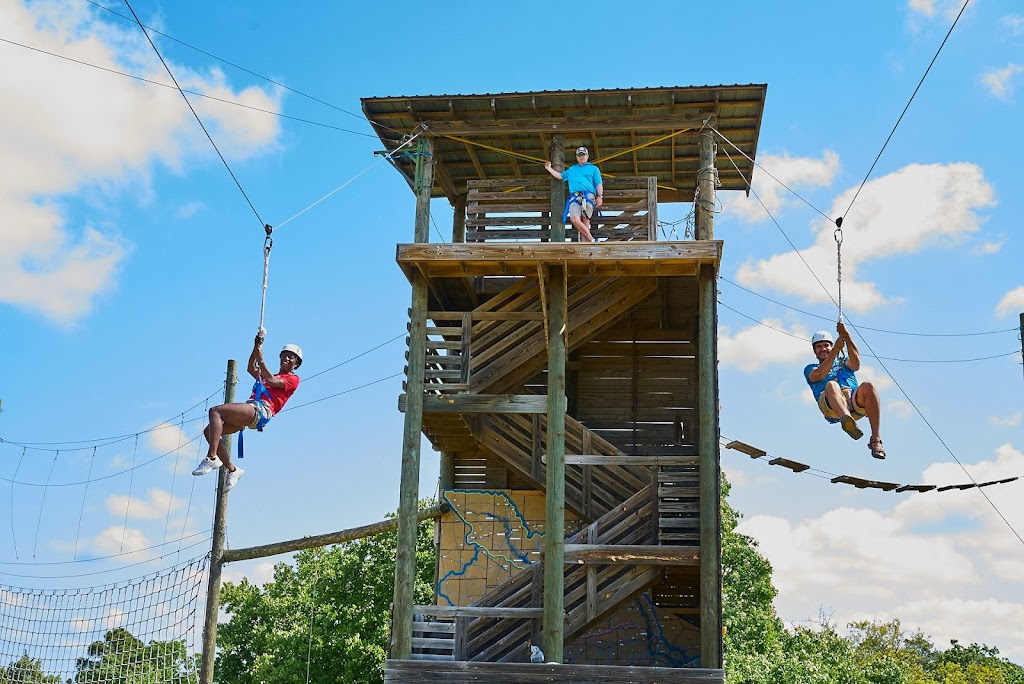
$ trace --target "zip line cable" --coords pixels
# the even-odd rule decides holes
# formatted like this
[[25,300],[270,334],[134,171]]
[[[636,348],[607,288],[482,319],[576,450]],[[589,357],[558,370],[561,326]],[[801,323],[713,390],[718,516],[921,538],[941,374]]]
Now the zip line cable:
[[[89,446],[77,448],[63,448],[62,451],[83,451],[91,449],[95,446],[102,447],[141,436],[153,432],[174,427],[170,422],[188,413],[201,404],[208,404],[210,398],[224,390],[222,386],[197,403],[152,427],[141,431],[108,437],[57,442],[48,442],[13,440],[0,437],[0,444],[7,444],[38,451],[53,451],[53,449],[37,448],[41,446],[62,446],[72,444],[82,444],[89,443]],[[398,340],[408,333],[403,333],[339,363],[304,379],[306,383],[319,376],[334,370]],[[205,410],[204,416],[183,421],[189,423],[205,418]],[[101,444],[93,445],[96,441]]]
[[848,216],[853,205],[872,173],[886,148],[904,117],[938,57],[965,10],[970,0],[965,1],[959,12],[913,92],[910,98],[889,134],[853,197],[844,215],[837,220],[837,226],[840,226],[843,219]]
[[[159,559],[158,557],[122,566],[92,572],[80,573],[75,573],[60,575],[48,575],[44,576],[36,575],[9,573],[0,571],[0,576],[37,579],[65,579],[86,577],[99,575],[122,571],[130,568],[149,564]],[[182,548],[182,550],[187,550],[202,545],[207,545],[212,537]],[[207,554],[205,553],[194,560],[202,558]]]
[[[1007,357],[1022,354],[1021,349],[1016,349],[1009,352],[989,356],[960,359],[907,359],[876,356],[872,354],[863,354],[864,357],[906,363],[942,363],[946,364],[974,362]],[[804,342],[810,341],[803,337],[765,323],[726,304],[719,299],[718,302],[721,306],[738,315],[766,328]]]
[[[981,336],[1008,333],[1012,332],[1020,334],[1019,328],[1013,328],[989,331],[962,333],[919,333],[889,330],[860,325],[858,329],[896,335],[923,337],[962,337]],[[809,312],[786,304],[738,284],[719,275],[720,280],[772,303],[802,314],[822,320],[831,321],[832,318]]]
[[[351,116],[397,133],[402,132],[361,115],[357,114],[314,96],[291,87],[232,62],[151,27],[145,26],[149,31],[232,67],[296,94]],[[119,13],[93,0],[85,0],[91,4],[103,10],[129,21],[133,21],[131,17]],[[370,137],[378,137],[373,135],[348,131],[355,134]]]
[[[188,89],[181,89],[184,93],[229,105],[267,114],[282,118],[351,134],[377,139],[377,136],[356,131],[316,121],[274,111]],[[5,43],[81,65],[164,88],[175,89],[174,85],[153,80],[140,76],[77,59],[36,47],[0,37],[0,42]]]
[[179,92],[197,121],[241,193],[259,222],[261,227],[267,225],[261,217],[232,170],[199,116],[178,83],[170,69],[144,26],[131,6],[129,0],[124,0],[126,5],[162,64]]
[[[975,486],[977,482],[934,427],[893,374],[889,370],[885,363],[876,353],[868,340],[861,335],[866,346],[882,368],[935,437]],[[773,222],[783,235],[814,278],[833,302],[837,302],[800,253],[776,219],[760,199],[756,192],[750,189]],[[979,488],[981,494],[1018,540],[1024,545],[1024,540],[1018,532],[983,490]],[[722,148],[734,167],[750,188],[749,183],[726,150]],[[860,331],[858,327],[851,323],[855,330]]]

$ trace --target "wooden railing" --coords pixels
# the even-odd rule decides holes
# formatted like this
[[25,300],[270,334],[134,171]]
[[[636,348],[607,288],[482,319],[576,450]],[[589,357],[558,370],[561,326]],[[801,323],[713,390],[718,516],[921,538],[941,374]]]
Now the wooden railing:
[[[519,241],[549,241],[551,232],[551,186],[547,179],[505,179],[468,181],[466,242]],[[605,177],[604,182],[604,203],[598,216],[592,217],[591,232],[597,240],[657,240],[657,185],[655,177]],[[570,240],[576,235],[575,229],[567,222],[566,235]],[[562,221],[563,208],[559,207],[554,221]]]

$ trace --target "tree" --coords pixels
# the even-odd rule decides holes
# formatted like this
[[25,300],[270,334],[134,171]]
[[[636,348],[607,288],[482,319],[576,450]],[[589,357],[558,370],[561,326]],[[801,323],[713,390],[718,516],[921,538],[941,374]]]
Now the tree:
[[17,660],[13,661],[0,671],[0,684],[60,684],[60,677],[55,675],[48,675],[43,672],[41,660],[31,659],[26,652]]
[[151,641],[147,644],[123,628],[116,628],[106,632],[103,639],[89,645],[85,656],[78,658],[76,666],[75,684],[101,683],[108,684],[188,684],[193,681],[197,667],[196,657],[189,655],[183,641]]
[[[294,564],[280,563],[274,567],[274,580],[259,588],[244,579],[239,584],[225,583],[222,592],[222,606],[231,618],[219,626],[215,679],[225,684],[289,684],[305,680],[308,666],[311,681],[332,682],[382,682],[390,619],[397,534],[393,532],[332,547],[298,552]],[[432,603],[434,574],[433,522],[425,521],[419,525],[417,544],[417,577],[414,597],[417,603]]]

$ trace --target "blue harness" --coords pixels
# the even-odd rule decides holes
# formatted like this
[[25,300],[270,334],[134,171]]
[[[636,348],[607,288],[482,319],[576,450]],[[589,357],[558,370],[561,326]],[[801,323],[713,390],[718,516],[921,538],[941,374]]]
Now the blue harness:
[[[262,402],[262,398],[270,399],[270,395],[261,379],[257,379],[252,391],[253,397],[248,401]],[[257,431],[262,432],[264,428],[270,419],[262,415],[258,408],[256,410],[258,419],[256,425]],[[244,443],[243,439],[244,429],[238,432],[238,458],[244,458]]]

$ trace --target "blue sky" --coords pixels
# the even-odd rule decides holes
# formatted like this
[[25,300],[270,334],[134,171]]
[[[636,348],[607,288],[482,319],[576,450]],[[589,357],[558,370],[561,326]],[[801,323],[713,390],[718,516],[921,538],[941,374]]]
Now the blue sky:
[[[267,305],[268,346],[297,342],[305,349],[304,382],[286,414],[247,444],[246,475],[230,500],[229,543],[236,547],[330,531],[377,520],[397,506],[402,417],[396,408],[404,362],[400,340],[314,378],[310,377],[403,334],[410,287],[394,262],[395,243],[412,240],[414,201],[402,178],[372,154],[380,147],[359,114],[363,96],[760,83],[769,84],[757,160],[826,215],[842,215],[961,6],[940,0],[843,5],[742,3],[709,16],[668,2],[638,4],[632,26],[618,3],[591,2],[581,20],[566,11],[562,36],[552,44],[548,4],[474,5],[433,14],[417,4],[401,4],[389,15],[340,4],[140,2],[133,5],[145,24],[335,106],[324,106],[159,35],[155,40],[183,87],[323,126],[193,97],[193,101],[263,221],[277,225],[366,170],[366,174],[276,232]],[[65,442],[129,434],[125,441],[0,447],[0,584],[104,583],[197,555],[211,516],[214,478],[191,478],[206,399],[216,400],[227,358],[244,363],[259,317],[263,232],[177,92],[30,50],[24,45],[164,83],[168,80],[137,27],[85,1],[0,2],[0,288],[0,345],[10,364],[0,387],[0,437],[11,443]],[[1018,154],[1024,78],[1024,13],[1011,3],[974,0],[967,9],[844,224],[844,310],[853,325],[907,333],[941,334],[1010,331],[971,337],[925,337],[862,330],[861,350],[894,359],[953,360],[1002,355],[972,363],[883,363],[866,358],[864,374],[880,386],[888,461],[881,463],[817,416],[799,371],[812,360],[804,338],[835,323],[836,309],[791,248],[787,236],[825,285],[836,281],[832,227],[759,170],[753,184],[781,229],[754,198],[722,192],[715,237],[725,240],[720,302],[720,333],[722,433],[827,472],[900,482],[960,483],[968,480],[938,437],[978,480],[1024,474],[1021,356],[1017,315],[1024,310]],[[732,501],[774,565],[780,615],[796,623],[825,612],[837,621],[898,617],[937,640],[987,641],[1024,663],[1024,546],[977,490],[916,495],[857,491],[723,451],[723,466],[734,484]],[[1024,537],[1023,483],[985,490],[1009,523]],[[421,493],[436,491],[437,455],[425,448]],[[451,210],[443,200],[432,204],[439,231],[450,239]],[[270,563],[250,563],[227,572],[266,580]],[[662,205],[661,219],[679,221],[689,205]],[[190,536],[158,553],[139,550]],[[134,437],[166,419],[171,427]]]

